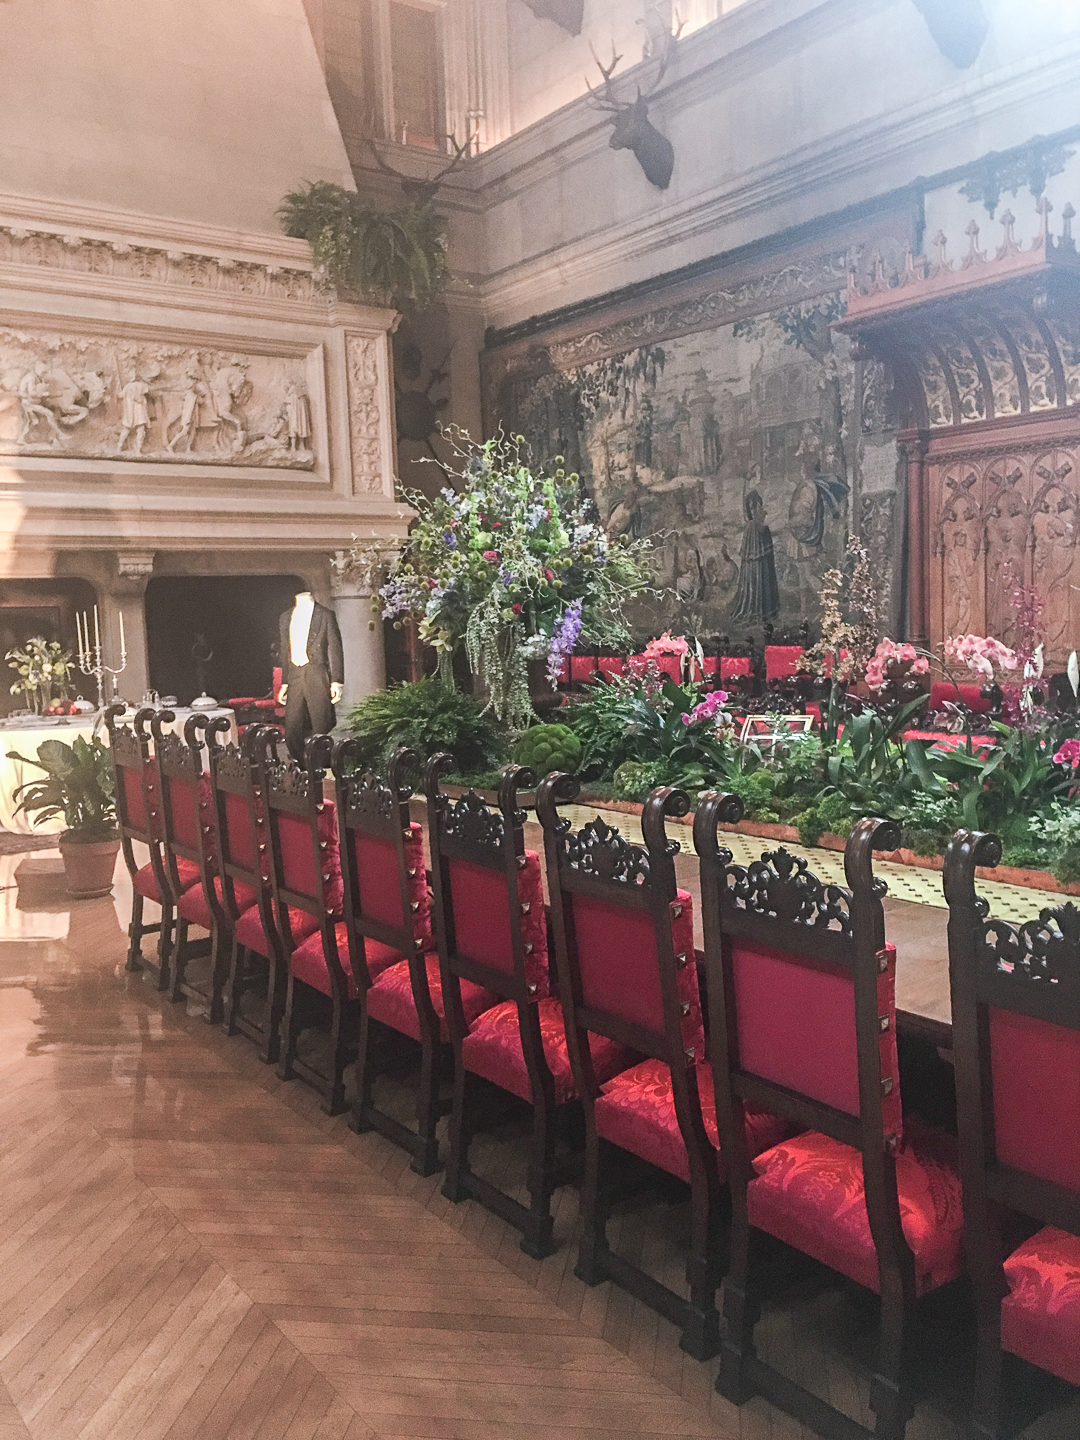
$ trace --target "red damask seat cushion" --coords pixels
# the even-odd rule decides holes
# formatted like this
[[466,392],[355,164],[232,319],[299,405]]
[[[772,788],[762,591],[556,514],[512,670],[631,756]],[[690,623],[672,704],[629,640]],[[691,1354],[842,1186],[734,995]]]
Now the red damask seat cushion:
[[[272,954],[272,948],[264,930],[259,907],[255,904],[241,915],[236,924],[235,937],[237,943],[269,959]],[[294,944],[306,939],[312,932],[318,930],[318,921],[304,912],[293,911],[291,915]]]
[[1004,1267],[1010,1291],[1003,1301],[1001,1311],[1001,1340],[1004,1349],[1080,1387],[1080,1237],[1047,1225],[1007,1257]]
[[[593,1109],[598,1135],[688,1182],[690,1178],[687,1150],[676,1115],[670,1068],[660,1059],[648,1058],[605,1083]],[[747,1111],[746,1121],[747,1135],[752,1157],[779,1143],[791,1128],[783,1119],[763,1112]],[[716,1116],[712,1069],[707,1063],[695,1067],[703,1120],[710,1143],[719,1151],[720,1146]],[[718,1156],[722,1176],[725,1172],[722,1158]]]
[[[148,863],[136,872],[132,880],[133,889],[151,901],[161,904],[161,896],[152,864]],[[178,857],[177,867],[181,884],[185,892],[200,881],[200,869],[195,863]]]
[[[324,952],[321,931],[317,929],[293,949],[290,965],[293,976],[329,997],[333,993]],[[365,951],[370,975],[373,980],[386,970],[402,961],[401,953],[382,943],[369,938],[365,942]],[[349,999],[357,999],[358,992],[353,975],[349,951],[347,924],[342,921],[335,925],[335,938],[339,960],[347,982]],[[301,917],[294,912],[294,925]]]
[[[476,1022],[463,1043],[462,1054],[466,1068],[530,1103],[532,1099],[531,1085],[523,1053],[516,1001],[505,1001],[485,1011]],[[577,1096],[569,1057],[561,1004],[555,997],[546,997],[537,1002],[544,1054],[554,1082],[556,1104],[563,1104]],[[589,1041],[597,1081],[603,1083],[632,1063],[635,1057],[631,1051],[607,1037],[590,1034]]]
[[[749,1222],[874,1291],[880,1290],[877,1258],[866,1209],[861,1155],[857,1150],[817,1132],[810,1131],[784,1141],[756,1157],[754,1164],[759,1176],[748,1185]],[[917,1294],[924,1294],[958,1277],[962,1267],[963,1213],[954,1139],[922,1126],[908,1135],[895,1161],[903,1231],[915,1258]]]
[[[367,994],[367,1008],[370,1017],[418,1041],[422,1038],[407,959],[383,971]],[[488,990],[462,978],[460,982],[465,1021],[471,1027],[477,1017],[495,1003],[498,997]],[[425,957],[428,985],[432,1002],[440,1021],[441,1040],[447,1041],[449,1037],[445,1018],[439,962],[437,954],[429,954]]]
[[[180,914],[186,919],[209,931],[212,927],[212,916],[201,884],[195,884],[182,895],[177,907]],[[250,886],[234,879],[233,886],[235,899],[239,910],[243,913],[256,904],[258,897],[256,891]],[[223,909],[227,910],[223,894],[223,883],[220,877],[214,879],[214,888]]]

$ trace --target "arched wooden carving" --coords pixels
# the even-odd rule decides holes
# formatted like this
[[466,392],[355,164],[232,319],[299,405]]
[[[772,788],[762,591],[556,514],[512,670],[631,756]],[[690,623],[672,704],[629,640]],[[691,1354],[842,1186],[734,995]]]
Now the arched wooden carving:
[[949,635],[974,632],[1012,639],[1011,593],[1018,584],[1034,585],[1042,598],[1047,663],[1061,668],[1070,649],[1080,646],[1080,257],[1072,234],[1073,206],[1063,207],[1061,236],[1050,234],[1051,205],[1043,198],[1038,204],[1039,233],[1029,246],[1016,239],[1014,215],[1003,213],[1001,243],[984,251],[975,221],[967,227],[967,252],[957,261],[949,260],[945,235],[933,237],[934,260],[909,254],[901,274],[888,276],[882,261],[875,258],[869,285],[849,284],[847,313],[837,326],[854,334],[862,350],[890,367],[908,427],[899,439],[908,460],[910,637],[937,646]]

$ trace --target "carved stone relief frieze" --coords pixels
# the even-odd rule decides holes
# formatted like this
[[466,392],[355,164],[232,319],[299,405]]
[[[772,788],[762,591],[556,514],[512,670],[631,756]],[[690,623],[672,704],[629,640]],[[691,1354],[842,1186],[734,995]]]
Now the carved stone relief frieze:
[[135,340],[80,333],[49,333],[0,328],[0,454],[144,461],[311,470],[316,462],[311,406],[302,357],[268,356],[194,347],[157,340]]
[[378,352],[375,340],[351,333],[346,338],[346,365],[348,382],[353,481],[356,492],[376,494],[383,491],[383,443],[382,420],[379,397]]
[[8,226],[0,228],[0,265],[27,265],[48,269],[255,297],[310,302],[319,298],[311,270],[132,244],[119,240],[90,239],[76,234],[43,231]]

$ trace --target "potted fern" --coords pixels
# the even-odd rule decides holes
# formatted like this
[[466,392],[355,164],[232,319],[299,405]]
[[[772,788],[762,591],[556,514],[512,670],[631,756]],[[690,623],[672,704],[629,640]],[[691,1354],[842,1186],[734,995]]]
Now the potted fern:
[[73,898],[91,898],[108,894],[112,887],[114,870],[120,843],[117,829],[112,767],[108,749],[96,736],[89,742],[79,735],[71,745],[57,740],[45,740],[38,748],[36,761],[10,751],[7,756],[43,770],[45,778],[30,780],[15,789],[16,811],[32,815],[35,827],[62,815],[67,827],[61,834],[59,843],[65,869],[67,891]]
[[357,294],[368,301],[418,313],[435,302],[447,279],[446,240],[443,225],[430,203],[411,203],[394,210],[382,210],[365,197],[330,182],[318,181],[286,194],[277,214],[287,235],[310,242],[318,279],[325,288]]

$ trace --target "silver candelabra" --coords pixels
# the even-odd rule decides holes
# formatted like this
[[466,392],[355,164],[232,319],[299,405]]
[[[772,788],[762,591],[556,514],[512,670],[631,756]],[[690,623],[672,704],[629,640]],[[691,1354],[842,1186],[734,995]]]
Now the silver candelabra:
[[89,613],[85,611],[76,614],[78,641],[78,666],[83,673],[96,679],[98,690],[98,708],[103,710],[105,706],[105,675],[112,676],[112,702],[118,701],[117,677],[126,667],[126,646],[123,613],[119,611],[120,653],[120,663],[118,667],[109,667],[103,663],[98,607],[95,603],[93,610],[94,640],[93,647],[90,642]]

